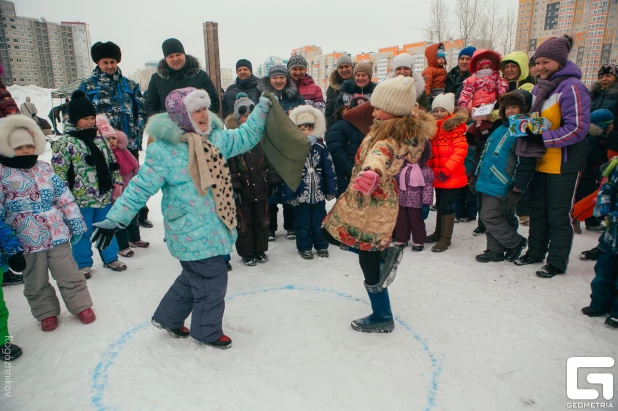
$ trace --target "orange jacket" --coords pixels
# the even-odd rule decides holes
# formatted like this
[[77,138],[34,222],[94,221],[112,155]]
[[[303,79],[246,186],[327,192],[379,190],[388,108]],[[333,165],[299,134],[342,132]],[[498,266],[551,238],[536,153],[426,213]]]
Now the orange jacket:
[[438,47],[442,45],[442,43],[437,43],[426,47],[425,54],[428,64],[426,69],[421,73],[425,81],[425,89],[427,96],[431,96],[431,89],[435,89],[440,88],[444,89],[446,86],[447,72],[444,66],[443,68],[438,67],[437,56]]
[[[434,184],[434,188],[452,189],[465,187],[468,183],[468,180],[464,163],[468,152],[468,144],[465,136],[468,114],[465,110],[461,110],[446,118],[437,121],[438,130],[435,136],[431,142],[433,156],[429,161],[427,165],[432,168],[435,176]],[[448,178],[443,182],[439,181],[438,177],[441,172],[445,174]]]

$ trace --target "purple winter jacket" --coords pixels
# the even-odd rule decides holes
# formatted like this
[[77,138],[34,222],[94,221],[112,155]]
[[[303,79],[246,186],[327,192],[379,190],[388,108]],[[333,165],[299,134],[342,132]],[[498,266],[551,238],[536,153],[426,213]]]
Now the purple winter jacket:
[[[586,138],[590,125],[590,105],[591,101],[589,91],[581,81],[582,73],[575,63],[568,61],[563,68],[554,74],[550,80],[559,77],[567,76],[547,98],[543,105],[541,115],[553,123],[552,129],[543,133],[544,144],[547,150],[537,167],[537,171],[553,174],[558,174],[581,171],[585,167],[586,155]],[[534,101],[539,91],[538,84],[532,91]]]
[[[417,208],[421,209],[423,205],[429,205],[433,204],[433,184],[435,176],[431,168],[425,165],[431,156],[431,146],[426,147],[418,163],[421,168],[421,172],[425,182],[425,187],[412,187],[408,185],[406,191],[399,189],[399,205],[402,207]],[[399,187],[400,175],[405,166],[410,164],[409,160],[404,160],[402,168],[395,176],[397,187]],[[409,176],[412,170],[408,170],[405,181],[409,181]]]

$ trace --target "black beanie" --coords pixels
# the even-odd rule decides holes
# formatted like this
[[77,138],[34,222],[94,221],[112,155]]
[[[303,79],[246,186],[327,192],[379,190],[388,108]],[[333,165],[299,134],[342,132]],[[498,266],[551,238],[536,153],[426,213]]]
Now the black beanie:
[[91,56],[94,62],[98,64],[101,59],[108,58],[115,59],[119,64],[121,60],[121,51],[119,47],[114,43],[110,41],[105,43],[100,42],[96,42],[91,48]]
[[186,54],[183,46],[181,42],[177,39],[173,38],[168,38],[170,39],[165,40],[162,45],[162,49],[164,57],[166,57],[171,54],[177,53]]
[[237,61],[236,66],[236,71],[241,67],[247,67],[250,71],[250,72],[254,71],[252,69],[252,64],[249,60],[245,59],[241,59]]
[[96,110],[94,106],[86,96],[84,92],[80,90],[76,90],[71,96],[71,100],[68,104],[68,109],[69,119],[70,123],[76,126],[78,121],[82,118],[90,116],[96,116]]

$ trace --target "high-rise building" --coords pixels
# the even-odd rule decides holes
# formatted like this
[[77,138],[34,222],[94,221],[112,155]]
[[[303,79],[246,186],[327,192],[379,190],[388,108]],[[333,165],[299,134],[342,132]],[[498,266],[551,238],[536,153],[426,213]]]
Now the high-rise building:
[[218,23],[214,22],[205,22],[203,25],[205,56],[205,69],[209,75],[216,89],[219,91],[221,90],[221,81],[219,49],[218,30]]
[[233,69],[229,68],[222,68],[221,71],[221,86],[223,90],[227,90],[227,89],[230,85],[234,83],[234,73]]
[[287,64],[288,60],[282,58],[277,56],[269,56],[264,63],[260,64],[256,72],[256,76],[261,78],[266,76],[272,67],[276,65]]
[[78,78],[86,78],[91,76],[93,68],[93,64],[90,51],[91,47],[91,38],[89,30],[89,25],[83,22],[61,22],[61,26],[69,26],[73,28],[74,47]]
[[82,27],[76,28],[72,26],[48,22],[43,18],[39,20],[31,18],[17,16],[14,4],[8,1],[0,1],[0,16],[1,20],[0,39],[0,60],[5,70],[3,78],[5,84],[34,85],[46,88],[58,88],[69,84],[81,78],[78,74],[78,61],[83,67],[84,61],[83,49],[90,49],[89,36],[83,34],[88,31]]
[[601,64],[618,62],[618,0],[520,0],[519,3],[515,49],[527,52],[529,56],[533,56],[536,49],[543,41],[551,37],[567,34],[574,38],[574,44],[568,59],[573,61],[581,68],[584,82],[589,84],[596,79],[598,69]]

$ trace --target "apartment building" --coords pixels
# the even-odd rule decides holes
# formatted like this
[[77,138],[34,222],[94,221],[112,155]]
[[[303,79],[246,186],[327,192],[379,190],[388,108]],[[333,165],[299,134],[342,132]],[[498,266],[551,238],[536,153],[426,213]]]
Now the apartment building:
[[587,85],[596,79],[596,74],[600,65],[608,63],[618,63],[618,0],[520,0],[519,5],[515,46],[517,50],[526,51],[531,57],[539,45],[548,38],[567,34],[573,37],[575,43],[568,59],[575,62],[582,70],[583,80]]
[[80,74],[90,75],[85,71],[85,67],[90,67],[90,49],[88,29],[84,22],[78,27],[74,24],[66,25],[48,22],[43,18],[37,19],[17,16],[14,4],[9,1],[0,1],[0,60],[5,70],[3,78],[5,84],[34,85],[46,88],[58,88],[69,84],[81,78]]

